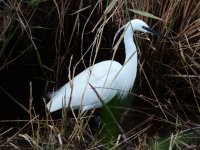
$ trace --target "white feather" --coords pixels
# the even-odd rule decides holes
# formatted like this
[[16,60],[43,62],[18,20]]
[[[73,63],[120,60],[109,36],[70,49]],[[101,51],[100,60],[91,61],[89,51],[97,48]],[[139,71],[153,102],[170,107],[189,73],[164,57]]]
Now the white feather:
[[[63,106],[68,107],[69,104],[73,109],[81,107],[83,111],[94,108],[101,107],[102,105],[94,90],[90,87],[89,83],[92,85],[104,101],[105,103],[109,102],[112,98],[118,94],[120,98],[124,98],[132,88],[136,77],[137,69],[137,52],[135,44],[133,40],[133,32],[136,30],[143,31],[142,26],[148,26],[141,20],[136,19],[131,21],[124,26],[124,40],[126,57],[125,62],[123,66],[119,63],[115,61],[109,60],[98,63],[88,68],[73,78],[73,86],[71,87],[69,82],[62,87],[57,91],[51,94],[50,95],[50,101],[47,105],[47,108],[52,112],[62,108]],[[121,31],[122,27],[117,33],[117,35]]]

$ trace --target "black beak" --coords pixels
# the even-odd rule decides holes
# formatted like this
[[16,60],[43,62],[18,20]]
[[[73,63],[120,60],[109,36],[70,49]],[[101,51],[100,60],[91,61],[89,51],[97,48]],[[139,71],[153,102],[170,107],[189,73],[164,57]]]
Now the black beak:
[[154,31],[154,30],[144,26],[141,27],[149,32],[161,37],[165,39],[170,41],[168,38],[156,31]]

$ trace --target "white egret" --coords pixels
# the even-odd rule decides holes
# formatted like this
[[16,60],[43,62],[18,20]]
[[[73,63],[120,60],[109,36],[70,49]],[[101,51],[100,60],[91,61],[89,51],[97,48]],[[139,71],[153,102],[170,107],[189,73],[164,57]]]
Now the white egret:
[[[50,102],[46,105],[50,112],[53,112],[62,108],[62,107],[66,107],[70,106],[74,109],[81,108],[82,111],[97,108],[102,106],[102,104],[95,92],[96,91],[105,103],[109,102],[112,98],[118,94],[120,98],[124,98],[130,90],[131,90],[135,80],[137,71],[137,53],[136,46],[133,39],[133,35],[135,31],[150,32],[165,38],[165,37],[158,33],[150,29],[146,23],[141,20],[137,19],[133,19],[124,26],[122,27],[124,30],[125,57],[125,61],[123,65],[122,65],[116,61],[112,60],[103,61],[93,65],[88,68],[76,76],[72,79],[71,83],[69,82],[62,87],[57,91],[50,94]],[[95,91],[91,88],[94,86]]]

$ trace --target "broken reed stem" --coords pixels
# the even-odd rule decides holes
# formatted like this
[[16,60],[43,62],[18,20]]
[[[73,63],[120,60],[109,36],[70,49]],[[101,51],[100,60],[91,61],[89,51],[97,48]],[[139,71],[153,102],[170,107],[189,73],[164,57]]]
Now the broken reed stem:
[[120,133],[121,134],[124,141],[128,146],[129,147],[131,145],[133,145],[131,141],[127,138],[124,131],[120,125],[111,111],[105,103],[99,94],[93,86],[89,83],[90,86],[97,96],[98,98],[101,102],[103,106],[104,106],[106,110],[109,114],[117,127],[119,129]]
[[[32,110],[33,96],[32,85],[32,81],[30,81],[29,84],[29,93],[30,91],[29,96],[29,114],[30,120],[34,119],[33,118],[32,114]],[[31,127],[33,135],[33,137],[35,137],[33,123],[32,121],[29,123],[31,123]]]

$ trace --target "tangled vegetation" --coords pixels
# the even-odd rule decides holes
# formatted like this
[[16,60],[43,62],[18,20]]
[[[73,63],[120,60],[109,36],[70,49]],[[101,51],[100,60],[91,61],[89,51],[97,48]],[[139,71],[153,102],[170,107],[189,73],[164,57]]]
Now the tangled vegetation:
[[[199,149],[200,145],[199,118],[200,108],[199,104],[200,92],[200,2],[196,0],[189,1],[171,0],[167,1],[161,0],[154,0],[150,1],[144,0],[133,1],[115,0],[105,1],[101,0],[95,1],[76,0],[72,1],[58,0],[1,0],[0,5],[0,71],[1,80],[0,91],[3,95],[2,99],[0,129],[0,149],[143,149]],[[138,46],[139,56],[138,75],[133,91],[129,95],[127,99],[122,102],[116,99],[108,104],[116,119],[116,123],[104,107],[100,111],[100,118],[95,121],[96,112],[90,111],[83,115],[69,110],[64,110],[50,115],[44,106],[48,100],[47,96],[48,92],[57,89],[68,81],[69,75],[76,74],[92,63],[113,58],[112,45],[114,34],[120,27],[133,18],[142,19],[157,31],[168,37],[170,41],[149,35],[139,34],[134,35]],[[118,47],[115,59],[120,62],[124,61],[123,42]]]

